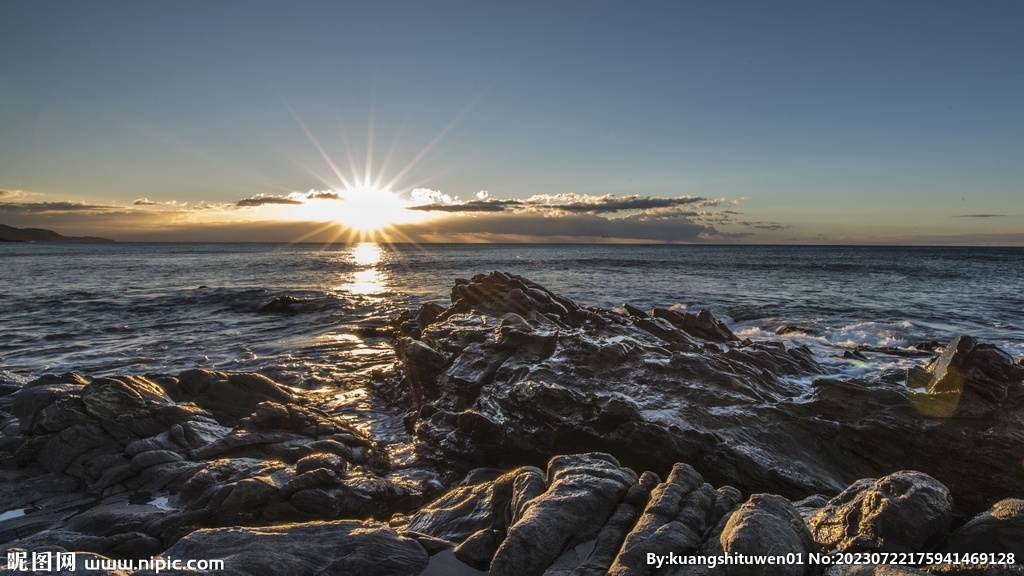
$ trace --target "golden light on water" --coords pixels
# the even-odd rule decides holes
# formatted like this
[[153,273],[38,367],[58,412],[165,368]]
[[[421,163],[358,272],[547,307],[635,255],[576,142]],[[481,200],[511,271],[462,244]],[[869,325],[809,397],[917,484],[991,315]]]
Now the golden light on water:
[[337,288],[339,289],[354,294],[367,296],[384,292],[387,278],[385,273],[378,268],[383,261],[384,252],[379,245],[369,242],[363,242],[350,247],[346,257],[353,264],[361,268],[354,272],[351,281]]

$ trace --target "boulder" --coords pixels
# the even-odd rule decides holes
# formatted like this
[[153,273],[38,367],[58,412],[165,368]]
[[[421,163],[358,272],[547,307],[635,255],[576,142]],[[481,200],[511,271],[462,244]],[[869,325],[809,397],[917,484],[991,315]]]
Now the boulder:
[[974,553],[1003,552],[1016,554],[1017,558],[1024,558],[1024,500],[1011,498],[999,501],[989,510],[975,517],[955,531],[949,539],[946,551],[961,553]]
[[923,552],[942,539],[948,532],[952,518],[953,501],[946,487],[929,475],[914,471],[901,471],[879,479],[861,479],[831,500],[808,520],[815,540],[824,551],[854,552],[867,551],[890,552]]
[[[818,550],[803,520],[794,506],[783,497],[766,494],[755,494],[735,512],[729,518],[719,539],[723,550],[728,553],[755,556],[785,556],[789,554],[800,554],[805,559],[809,553]],[[799,576],[809,573],[810,565],[790,564],[726,564],[726,571],[729,576],[754,575],[776,575]]]
[[1009,396],[1011,400],[1020,401],[1024,374],[1024,368],[1014,364],[1013,358],[993,345],[978,342],[970,336],[960,336],[948,345],[940,356],[926,367],[932,376],[927,386],[928,393],[940,399],[931,415],[975,419],[993,419],[999,415]]

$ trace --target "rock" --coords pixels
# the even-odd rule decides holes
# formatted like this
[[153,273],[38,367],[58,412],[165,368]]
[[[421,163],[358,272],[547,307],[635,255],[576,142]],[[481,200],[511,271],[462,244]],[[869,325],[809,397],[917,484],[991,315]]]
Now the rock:
[[808,520],[815,540],[824,551],[856,552],[865,551],[892,552],[924,552],[947,533],[952,519],[952,499],[946,487],[927,474],[913,471],[905,471],[895,473],[877,480],[867,479],[860,480],[843,491]]
[[227,497],[221,504],[221,508],[235,512],[247,512],[266,505],[272,496],[278,493],[277,488],[269,478],[255,477],[257,478],[244,478],[236,483]]
[[602,576],[607,574],[629,532],[643,511],[650,497],[651,490],[660,483],[660,478],[652,472],[644,472],[636,485],[631,486],[611,517],[601,530],[589,557],[583,560],[579,567],[573,570],[572,576]]
[[152,521],[154,517],[163,513],[159,508],[149,505],[126,504],[122,501],[93,507],[75,516],[63,527],[68,531],[98,536],[104,536],[129,532],[135,532],[146,523]]
[[510,527],[507,535],[491,562],[490,575],[541,576],[544,572],[567,547],[573,547],[596,538],[601,527],[605,524],[626,492],[638,479],[631,470],[621,468],[615,459],[605,454],[592,453],[572,456],[557,456],[549,462],[547,473],[548,490],[528,503],[521,519]]
[[1011,498],[999,501],[989,510],[975,517],[955,531],[949,539],[946,551],[960,553],[980,553],[997,552],[1014,553],[1019,558],[1024,558],[1024,500]]
[[413,514],[408,526],[408,530],[455,542],[462,542],[478,531],[493,529],[504,531],[510,526],[508,519],[518,520],[527,504],[546,488],[543,471],[532,467],[522,467],[504,474],[492,481],[468,486],[458,486]]
[[90,424],[78,424],[70,427],[53,436],[42,448],[38,453],[39,463],[48,471],[57,473],[64,472],[78,459],[87,454],[101,452],[120,452],[122,447],[115,442],[98,426]]
[[339,480],[336,473],[332,470],[320,468],[296,476],[281,486],[280,493],[282,497],[287,498],[299,491],[320,486],[331,486],[337,484]]
[[298,312],[295,305],[304,301],[290,296],[277,297],[259,307],[256,311],[259,313],[275,313],[294,314]]
[[812,335],[815,333],[811,330],[803,327],[791,325],[784,325],[779,327],[774,331],[778,335],[797,334],[806,335]]
[[253,413],[261,402],[270,401],[285,405],[293,401],[291,394],[269,378],[255,373],[228,374],[226,379],[219,379],[209,383],[205,390],[191,399],[197,406],[211,411],[220,423],[230,423]]
[[476,532],[460,544],[454,548],[453,552],[458,559],[472,567],[482,570],[487,570],[504,537],[504,532],[493,529],[484,529]]
[[131,459],[130,466],[133,472],[139,472],[153,466],[166,463],[183,461],[185,459],[179,454],[169,450],[152,450],[140,453]]
[[623,303],[623,308],[629,316],[633,317],[637,319],[649,318],[649,315],[643,310],[631,305],[627,303]]
[[441,373],[446,359],[431,347],[419,341],[407,338],[399,341],[399,345],[396,349],[399,358],[403,363],[405,374],[412,392],[415,398],[437,398],[436,380]]
[[[726,553],[756,556],[785,556],[789,554],[801,554],[805,559],[808,553],[818,551],[814,540],[796,509],[789,501],[779,496],[764,494],[754,494],[729,518],[720,537],[721,545]],[[808,565],[788,564],[762,565],[735,564],[725,566],[729,576],[774,574],[798,576],[808,573]]]
[[[285,574],[292,576],[349,576],[357,574],[372,574],[376,576],[416,576],[427,566],[428,558],[426,551],[416,540],[402,536],[392,529],[373,522],[338,521],[334,522],[315,522],[263,528],[226,528],[199,530],[184,537],[162,554],[161,558],[222,559],[225,567],[216,573],[226,576],[274,576]],[[139,571],[134,576],[156,576],[156,571]]]
[[135,376],[119,376],[110,378],[98,378],[81,389],[81,396],[88,413],[99,420],[111,420],[123,415],[127,415],[161,405],[167,405],[173,402],[158,385],[144,378]]
[[933,376],[927,385],[927,393],[944,399],[929,416],[948,416],[956,418],[993,419],[999,415],[1009,396],[1019,401],[1023,390],[1024,368],[1015,365],[1011,356],[990,344],[981,344],[969,336],[960,336],[948,345],[940,356],[927,367]]
[[334,454],[314,454],[303,457],[295,463],[296,472],[300,474],[321,468],[330,470],[339,476],[344,473],[347,465],[346,461]]

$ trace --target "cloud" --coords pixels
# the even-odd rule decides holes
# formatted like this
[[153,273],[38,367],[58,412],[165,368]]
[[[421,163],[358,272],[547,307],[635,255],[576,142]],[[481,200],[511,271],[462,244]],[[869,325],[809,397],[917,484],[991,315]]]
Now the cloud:
[[505,211],[508,206],[521,206],[523,202],[516,200],[474,200],[461,203],[452,203],[428,204],[412,206],[408,207],[409,210],[426,211],[434,211],[454,213],[461,212],[500,212]]
[[18,196],[24,194],[24,192],[20,190],[0,190],[0,198],[11,197]]
[[141,206],[145,206],[160,205],[164,203],[153,201],[148,200],[148,198],[141,198],[134,201],[133,205]]
[[125,207],[100,205],[64,201],[62,202],[13,203],[0,203],[0,213],[37,213],[60,212],[92,212],[114,210],[124,210]]
[[287,196],[276,196],[260,194],[252,197],[240,200],[234,206],[241,207],[254,207],[269,204],[298,205],[304,202],[295,198],[295,194]]
[[338,194],[333,192],[323,191],[318,192],[312,190],[304,196],[308,199],[333,200],[342,200],[343,198]]
[[604,213],[614,213],[622,211],[645,210],[683,206],[707,205],[708,198],[686,196],[673,198],[655,197],[645,197],[638,195],[619,197],[612,194],[598,196],[571,194],[537,195],[530,198],[523,203],[529,207],[544,208],[549,208],[564,212],[597,214]]
[[699,197],[655,197],[635,195],[619,197],[612,194],[597,196],[573,193],[549,195],[536,195],[524,200],[519,199],[499,200],[489,198],[486,191],[477,192],[475,200],[461,202],[437,191],[426,189],[417,189],[412,192],[412,198],[421,204],[409,208],[410,210],[471,213],[476,212],[553,212],[573,214],[601,214],[631,211],[646,211],[654,215],[659,209],[663,215],[698,215],[693,209],[716,205],[720,201]]
[[1007,215],[999,214],[971,214],[967,215],[958,215],[952,217],[961,218],[987,218],[1004,217]]

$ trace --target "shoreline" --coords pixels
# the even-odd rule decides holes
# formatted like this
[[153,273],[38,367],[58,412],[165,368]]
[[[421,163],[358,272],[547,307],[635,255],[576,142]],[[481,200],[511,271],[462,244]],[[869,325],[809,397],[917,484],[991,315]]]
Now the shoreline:
[[[172,376],[92,378],[70,374],[40,378],[0,398],[3,467],[4,513],[23,512],[0,522],[3,547],[53,546],[112,557],[197,557],[228,541],[239,549],[228,563],[230,573],[253,574],[278,551],[303,549],[312,535],[367,554],[402,549],[403,559],[390,574],[417,574],[448,555],[496,574],[541,574],[558,564],[565,574],[631,573],[645,554],[747,551],[785,540],[793,553],[871,550],[937,552],[977,546],[977,534],[1023,526],[1024,479],[1008,455],[1024,452],[1018,433],[1024,420],[1024,365],[994,347],[964,336],[925,357],[898,382],[830,378],[809,351],[777,341],[743,341],[712,314],[633,308],[615,311],[580,305],[520,276],[494,273],[457,281],[449,308],[428,303],[395,319],[397,370],[372,377],[372,395],[403,421],[408,445],[330,404],[327,394],[285,387],[259,374],[191,370]],[[781,527],[759,535],[743,531],[747,517]],[[345,573],[324,557],[324,565],[304,564],[298,573]],[[845,524],[853,510],[873,510],[860,525]],[[809,389],[788,381],[793,376],[818,377]],[[596,540],[586,558],[567,553]]]

